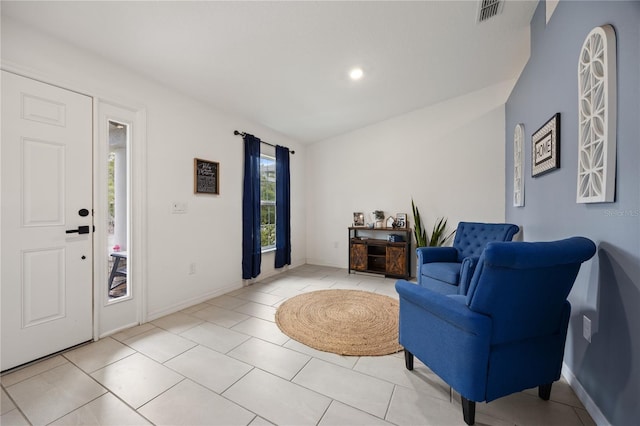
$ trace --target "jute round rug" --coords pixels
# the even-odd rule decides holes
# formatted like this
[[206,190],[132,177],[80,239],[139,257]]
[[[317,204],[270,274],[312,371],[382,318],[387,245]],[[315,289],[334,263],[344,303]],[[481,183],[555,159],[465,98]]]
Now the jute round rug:
[[398,342],[398,302],[390,297],[370,292],[355,290],[320,290],[293,297],[281,304],[276,313],[275,318],[277,324],[283,333],[295,340],[318,350],[344,355],[367,356],[378,356],[398,352],[403,349]]

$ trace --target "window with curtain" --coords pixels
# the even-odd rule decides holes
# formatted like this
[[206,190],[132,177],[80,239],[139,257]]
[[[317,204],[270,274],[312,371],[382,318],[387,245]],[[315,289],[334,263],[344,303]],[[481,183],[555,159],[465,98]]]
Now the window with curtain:
[[274,157],[263,154],[261,154],[260,159],[260,226],[261,246],[262,252],[276,249],[276,162]]
[[281,146],[275,146],[275,157],[260,153],[261,139],[243,132],[244,146],[243,204],[242,225],[242,278],[246,280],[254,278],[260,274],[262,253],[267,250],[275,250],[274,267],[279,268],[291,264],[290,183],[290,168],[289,149]]

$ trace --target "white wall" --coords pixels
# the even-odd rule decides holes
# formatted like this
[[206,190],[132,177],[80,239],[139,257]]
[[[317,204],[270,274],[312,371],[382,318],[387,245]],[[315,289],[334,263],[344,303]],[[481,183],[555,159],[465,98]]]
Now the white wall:
[[429,231],[437,217],[446,216],[453,230],[459,221],[503,221],[505,208],[504,155],[505,143],[504,120],[504,104],[514,82],[509,81],[504,83],[370,126],[350,133],[310,145],[307,151],[307,245],[308,263],[346,268],[348,264],[348,239],[347,228],[352,222],[353,212],[360,211],[365,212],[366,221],[370,221],[370,213],[377,209],[385,211],[385,216],[407,213],[412,227],[411,200],[413,196]]
[[[76,91],[138,108],[145,108],[147,113],[147,164],[133,164],[133,167],[147,167],[146,219],[146,253],[141,253],[147,273],[147,318],[151,319],[241,286],[241,215],[243,146],[241,137],[232,135],[235,129],[252,133],[264,140],[288,146],[296,151],[291,160],[292,238],[292,266],[304,264],[306,259],[305,174],[305,146],[260,125],[217,111],[198,101],[183,96],[93,55],[52,39],[3,17],[2,24],[2,68],[13,71]],[[193,194],[193,157],[220,162],[220,196],[210,196]],[[274,274],[272,253],[263,256],[261,278]],[[183,215],[169,214],[172,201],[187,202],[188,213]],[[188,275],[190,263],[196,263],[196,274]]]
[[[437,216],[447,216],[453,227],[459,220],[504,221],[504,103],[514,82],[508,82],[454,99],[306,147],[260,125],[220,112],[85,52],[54,40],[3,17],[2,26],[2,67],[85,93],[147,110],[147,251],[144,255],[148,274],[147,312],[150,319],[241,285],[241,228],[242,142],[231,133],[236,129],[253,133],[265,140],[290,146],[296,153],[292,158],[292,258],[294,266],[305,263],[347,267],[347,230],[354,211],[370,212],[377,208],[394,215],[399,212],[411,213],[410,202],[413,196],[430,229]],[[193,156],[221,162],[221,196],[193,195]],[[187,202],[189,212],[184,215],[171,215],[168,208],[173,201]],[[263,278],[273,273],[273,254],[263,257]],[[187,275],[189,263],[196,263],[197,274]]]

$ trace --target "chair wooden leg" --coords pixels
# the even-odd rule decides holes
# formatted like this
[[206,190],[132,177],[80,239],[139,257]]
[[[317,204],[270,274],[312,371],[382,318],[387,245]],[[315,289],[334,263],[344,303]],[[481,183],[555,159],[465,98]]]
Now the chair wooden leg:
[[408,371],[409,370],[413,370],[414,359],[414,355],[405,349],[404,351],[405,361],[405,365]]
[[461,400],[464,420],[467,425],[473,425],[475,422],[475,401],[471,401],[461,396]]
[[549,384],[540,385],[538,389],[538,394],[541,399],[545,400],[545,401],[550,399],[550,395],[552,386],[552,383],[547,383]]

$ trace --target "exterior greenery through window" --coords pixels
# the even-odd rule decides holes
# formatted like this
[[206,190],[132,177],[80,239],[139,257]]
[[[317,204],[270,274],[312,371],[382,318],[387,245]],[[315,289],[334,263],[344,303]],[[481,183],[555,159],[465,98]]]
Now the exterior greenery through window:
[[111,151],[108,155],[108,234],[112,236],[114,232],[115,214],[115,152]]
[[261,211],[261,245],[263,251],[276,248],[276,173],[275,158],[273,157],[261,154],[260,161],[260,177]]

